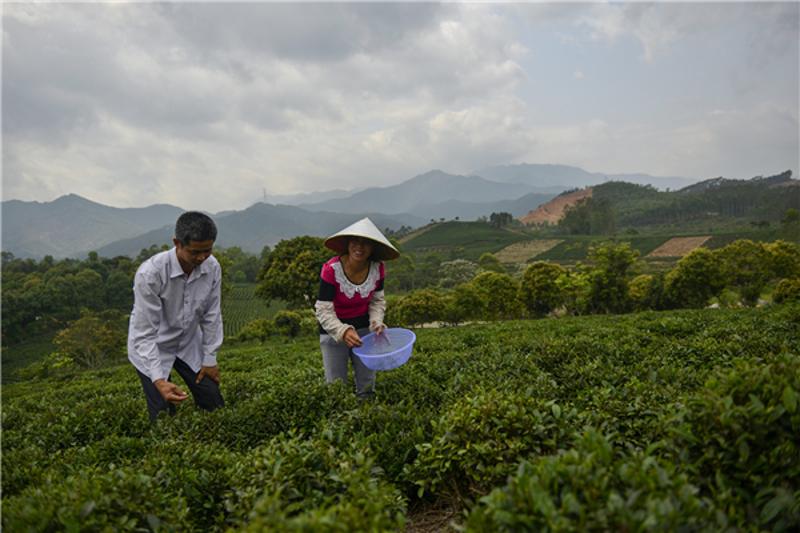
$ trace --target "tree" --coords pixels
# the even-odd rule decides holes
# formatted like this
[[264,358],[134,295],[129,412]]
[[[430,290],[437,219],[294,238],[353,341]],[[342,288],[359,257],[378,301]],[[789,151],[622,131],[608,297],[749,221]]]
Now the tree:
[[506,273],[506,269],[497,257],[493,253],[486,252],[481,255],[478,261],[478,266],[481,271],[501,273]]
[[710,298],[719,294],[725,285],[716,255],[706,248],[697,248],[679,260],[677,264],[665,277],[665,289],[670,307],[688,307],[693,308],[704,307]]
[[483,292],[471,283],[465,283],[455,287],[454,291],[450,294],[446,302],[445,319],[449,324],[458,324],[467,320],[480,319],[485,317],[488,303]]
[[763,289],[771,278],[771,266],[770,255],[763,244],[746,239],[740,239],[715,252],[720,265],[725,285],[739,291],[744,302],[748,305],[755,305]]
[[415,262],[413,257],[409,254],[402,254],[397,259],[385,264],[386,274],[385,284],[386,292],[389,293],[400,291],[405,292],[410,291],[415,289]]
[[770,258],[771,270],[771,276],[775,278],[800,278],[800,246],[780,239],[765,246]]
[[591,312],[619,313],[627,311],[630,304],[628,296],[628,274],[638,257],[638,251],[633,250],[628,243],[608,243],[597,246],[590,247],[588,258],[594,265],[590,272],[589,283],[588,305]]
[[331,251],[324,247],[322,238],[307,236],[301,236],[279,242],[263,264],[258,276],[257,295],[267,300],[278,299],[285,300],[290,307],[298,307],[312,304],[316,297],[319,286],[319,277],[322,266],[331,255]]
[[506,212],[502,212],[498,213],[492,212],[489,218],[489,224],[494,227],[501,228],[509,225],[513,222],[514,218],[510,213]]
[[101,313],[96,313],[89,311],[83,311],[81,317],[71,323],[57,334],[53,342],[57,349],[57,354],[82,368],[96,368],[108,362],[124,358],[126,351],[126,341],[127,337],[124,325],[124,317],[119,311],[105,311]]
[[395,305],[395,309],[392,314],[399,323],[410,326],[421,325],[430,322],[439,321],[443,319],[445,314],[446,304],[444,297],[441,293],[432,289],[422,289],[410,293],[400,299]]
[[566,273],[565,269],[559,265],[545,262],[535,262],[528,267],[524,273],[519,293],[520,300],[532,316],[543,316],[549,313],[561,305],[564,299],[558,283],[558,278]]
[[440,273],[439,286],[445,288],[451,288],[461,284],[469,282],[476,274],[478,267],[475,263],[464,259],[454,259],[456,260],[442,262],[440,266]]
[[522,315],[523,307],[518,298],[519,283],[507,274],[486,271],[480,274],[471,282],[487,302],[485,315],[486,319],[507,319],[518,318]]
[[665,308],[665,282],[663,273],[659,273],[654,275],[646,274],[642,274],[632,279],[629,284],[629,296],[634,309],[638,311],[651,309],[658,310]]
[[800,278],[795,278],[793,279],[784,279],[779,282],[774,292],[773,297],[775,303],[794,302],[800,302]]

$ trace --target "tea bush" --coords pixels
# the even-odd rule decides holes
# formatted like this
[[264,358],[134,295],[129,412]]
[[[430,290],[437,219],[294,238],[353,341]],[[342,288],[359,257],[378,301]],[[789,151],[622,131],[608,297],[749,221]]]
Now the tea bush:
[[648,453],[639,452],[631,455],[615,455],[613,445],[598,432],[591,430],[584,434],[575,447],[558,455],[522,462],[504,487],[496,489],[482,499],[468,516],[467,531],[630,531],[723,530],[727,524],[723,517],[718,518],[712,503],[699,495],[699,491],[684,474],[677,472],[672,465]]
[[378,374],[375,399],[360,403],[351,382],[326,385],[316,335],[275,336],[223,346],[219,358],[225,407],[207,414],[188,401],[151,426],[138,377],[129,364],[84,371],[74,370],[2,387],[2,528],[8,531],[115,530],[234,531],[240,530],[397,531],[433,510],[453,506],[456,526],[476,530],[560,529],[565,530],[793,530],[798,524],[798,355],[800,351],[800,305],[788,304],[755,309],[712,309],[482,323],[457,328],[419,329],[413,355],[404,367]]

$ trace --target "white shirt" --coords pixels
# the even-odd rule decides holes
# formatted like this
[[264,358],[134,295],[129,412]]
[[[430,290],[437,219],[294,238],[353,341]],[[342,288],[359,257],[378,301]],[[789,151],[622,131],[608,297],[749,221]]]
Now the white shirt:
[[220,307],[221,269],[217,260],[211,255],[187,276],[181,268],[176,253],[176,248],[155,255],[143,263],[136,272],[134,283],[134,305],[129,322],[128,357],[135,367],[154,381],[167,378],[177,357],[184,361],[197,373],[202,366],[216,366],[216,353],[223,341],[223,331]]

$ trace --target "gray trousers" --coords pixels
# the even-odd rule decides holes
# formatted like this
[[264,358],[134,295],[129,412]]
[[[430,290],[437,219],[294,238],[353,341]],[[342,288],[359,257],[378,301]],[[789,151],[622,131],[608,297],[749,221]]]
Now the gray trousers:
[[[344,342],[338,343],[330,335],[320,334],[320,342],[325,372],[326,382],[331,383],[337,380],[347,381],[348,369],[348,361],[352,362],[354,372],[356,395],[362,398],[371,397],[374,393],[375,378],[376,372],[367,368]],[[356,331],[362,337],[370,332],[368,327]]]

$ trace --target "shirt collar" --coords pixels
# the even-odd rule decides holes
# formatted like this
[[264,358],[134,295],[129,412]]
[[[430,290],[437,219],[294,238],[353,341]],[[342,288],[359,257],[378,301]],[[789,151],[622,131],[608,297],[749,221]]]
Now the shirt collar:
[[[186,275],[182,268],[178,259],[176,247],[173,247],[169,252],[169,258],[171,269],[170,278],[174,278]],[[207,264],[209,259],[207,259],[193,270],[191,274],[186,277],[191,278],[193,274],[196,277],[207,274],[211,267]]]

